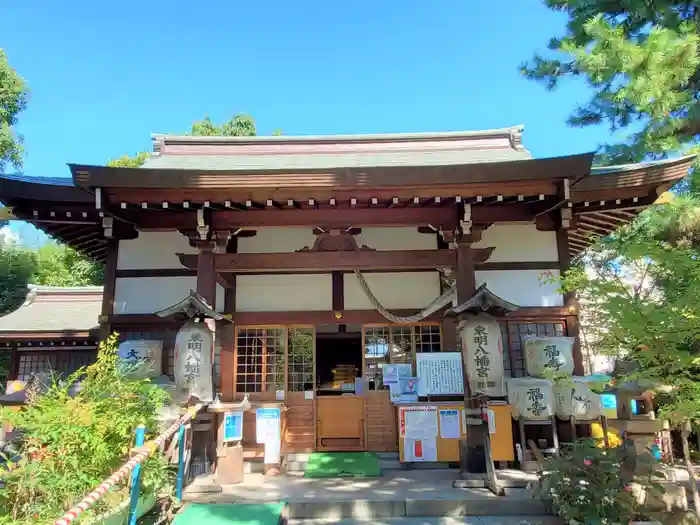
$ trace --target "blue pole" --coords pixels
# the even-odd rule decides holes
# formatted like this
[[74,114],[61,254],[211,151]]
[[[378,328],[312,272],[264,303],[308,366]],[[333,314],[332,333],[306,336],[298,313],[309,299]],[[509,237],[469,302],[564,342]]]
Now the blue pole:
[[[134,467],[131,476],[130,502],[128,520],[128,525],[136,525],[137,521],[137,507],[140,495],[141,475],[141,464],[139,463]],[[146,428],[144,425],[140,425],[136,428],[135,435],[135,445],[139,447],[144,445]]]
[[184,480],[185,462],[185,426],[184,424],[179,427],[178,434],[178,467],[176,485],[176,497],[178,501],[182,501]]

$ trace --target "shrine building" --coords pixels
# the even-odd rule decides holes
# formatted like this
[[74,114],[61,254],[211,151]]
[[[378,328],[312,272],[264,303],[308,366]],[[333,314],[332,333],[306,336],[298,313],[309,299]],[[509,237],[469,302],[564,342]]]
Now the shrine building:
[[[186,317],[179,314],[158,315],[194,293],[221,316],[215,323],[214,386],[223,402],[241,401],[246,393],[254,406],[283,407],[282,454],[315,451],[399,451],[402,429],[381,369],[387,364],[405,364],[420,379],[416,365],[425,355],[462,350],[457,328],[461,306],[487,294],[489,304],[513,305],[498,311],[499,338],[506,377],[526,376],[523,336],[574,336],[574,374],[584,375],[589,365],[578,344],[578,310],[573,296],[561,294],[555,281],[592,242],[632,220],[687,173],[693,159],[686,158],[608,168],[592,168],[593,152],[550,158],[534,158],[523,145],[523,127],[466,132],[324,136],[215,137],[153,135],[153,152],[141,168],[69,164],[71,178],[0,177],[0,199],[16,219],[26,221],[106,266],[100,316],[86,323],[98,325],[102,337],[115,330],[123,340],[162,340],[164,374],[172,374],[175,338]],[[427,388],[414,404],[463,404],[463,395],[454,391],[455,369],[438,360]],[[495,461],[514,460],[514,433],[506,407],[507,431],[492,440]],[[262,459],[261,446],[255,441],[254,418],[245,414],[243,440],[246,457]],[[1,335],[15,353],[15,363],[30,362],[33,349]],[[67,350],[58,340],[37,351],[43,356]],[[93,350],[90,329],[80,331]],[[454,462],[454,451],[437,454]]]

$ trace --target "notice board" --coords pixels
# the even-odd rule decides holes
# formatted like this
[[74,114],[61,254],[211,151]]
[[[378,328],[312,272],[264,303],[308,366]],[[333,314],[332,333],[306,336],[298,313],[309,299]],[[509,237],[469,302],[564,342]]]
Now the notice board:
[[[459,431],[460,438],[466,437],[463,404],[459,402],[445,402],[441,403],[415,403],[398,406],[399,451],[401,462],[407,462],[405,449],[406,441],[406,419],[405,409],[413,407],[424,407],[436,410],[438,425],[435,443],[437,462],[446,462],[455,463],[459,462],[459,447],[460,439],[454,438],[443,438],[442,435],[456,436],[453,418],[455,409],[458,411],[460,420]],[[495,432],[490,433],[492,460],[497,461],[514,461],[515,459],[511,410],[510,404],[488,404],[488,410],[493,412],[495,421]],[[450,428],[440,428],[440,425],[450,421]]]

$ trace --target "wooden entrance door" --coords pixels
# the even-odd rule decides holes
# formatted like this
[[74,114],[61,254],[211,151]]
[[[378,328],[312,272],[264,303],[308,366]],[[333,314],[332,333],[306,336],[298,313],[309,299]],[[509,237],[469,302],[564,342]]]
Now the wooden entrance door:
[[365,451],[365,398],[358,396],[327,396],[316,399],[316,430],[317,434],[316,445],[318,451]]

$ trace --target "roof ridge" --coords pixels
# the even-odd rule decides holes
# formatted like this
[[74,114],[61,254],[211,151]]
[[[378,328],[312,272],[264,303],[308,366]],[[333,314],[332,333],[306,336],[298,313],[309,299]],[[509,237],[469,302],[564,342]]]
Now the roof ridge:
[[501,136],[509,138],[514,149],[522,149],[522,134],[524,130],[524,124],[514,126],[482,130],[460,131],[423,132],[359,134],[300,135],[282,135],[233,137],[229,136],[199,136],[152,133],[151,137],[153,141],[155,154],[160,152],[164,144],[171,141],[182,142],[190,142],[247,143],[281,143],[354,142],[389,141],[439,139],[452,139]]
[[28,284],[27,286],[31,294],[49,294],[53,293],[70,294],[91,293],[98,294],[102,294],[104,290],[104,286],[83,286],[67,287],[43,285]]

